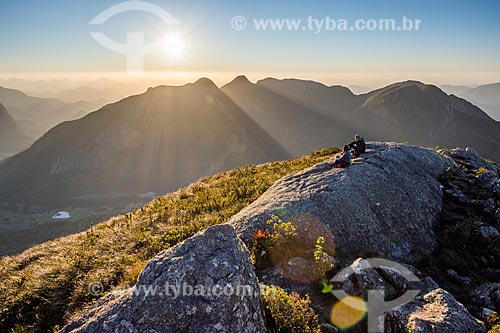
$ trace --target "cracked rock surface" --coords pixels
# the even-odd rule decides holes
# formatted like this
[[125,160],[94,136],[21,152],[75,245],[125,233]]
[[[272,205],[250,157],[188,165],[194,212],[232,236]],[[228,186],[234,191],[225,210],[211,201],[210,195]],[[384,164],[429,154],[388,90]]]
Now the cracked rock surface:
[[326,227],[330,231],[335,249],[335,258],[346,264],[353,255],[374,251],[379,256],[395,260],[410,261],[416,250],[429,253],[437,247],[436,230],[442,205],[442,187],[437,178],[448,167],[452,164],[452,159],[441,155],[434,151],[418,147],[394,143],[369,142],[367,146],[367,152],[353,161],[352,165],[344,169],[332,168],[328,160],[303,171],[284,178],[278,181],[256,201],[231,218],[229,223],[234,226],[241,238],[249,245],[252,241],[252,233],[260,229],[267,229],[266,222],[272,214],[276,214],[285,221],[292,221],[301,234],[301,222],[305,216]]
[[167,333],[190,332],[266,332],[264,309],[258,282],[247,249],[237,236],[234,229],[228,225],[220,225],[211,227],[153,258],[142,271],[134,288],[108,294],[82,313],[60,331],[63,332],[114,332],[118,333],[147,332]]

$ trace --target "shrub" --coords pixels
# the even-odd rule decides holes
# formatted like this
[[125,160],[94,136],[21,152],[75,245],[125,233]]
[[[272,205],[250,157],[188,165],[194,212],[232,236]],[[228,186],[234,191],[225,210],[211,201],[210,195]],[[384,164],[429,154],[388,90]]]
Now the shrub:
[[292,222],[289,221],[287,222],[282,221],[277,215],[272,215],[271,219],[269,219],[266,223],[273,226],[273,230],[271,234],[271,246],[278,246],[290,242],[296,235],[297,237],[296,229]]
[[489,327],[488,333],[500,333],[500,319],[497,313],[494,313],[488,317],[486,321],[488,329]]
[[496,324],[498,325],[494,325],[488,332],[489,333],[500,333],[500,324]]
[[289,257],[287,248],[291,241],[297,236],[296,229],[292,222],[285,222],[276,215],[272,215],[271,218],[267,222],[268,225],[272,225],[272,231],[264,230],[259,230],[253,234],[253,243],[251,251],[252,256],[256,269],[262,269],[282,261],[285,258]]
[[252,259],[257,270],[258,269],[262,269],[271,265],[269,257],[269,251],[271,244],[271,237],[270,232],[266,231],[259,230],[253,234],[253,246],[251,250]]
[[311,302],[308,295],[301,297],[296,293],[288,294],[284,289],[273,286],[268,286],[262,285],[262,291],[265,302],[267,319],[272,333],[320,333],[317,315],[311,307]]

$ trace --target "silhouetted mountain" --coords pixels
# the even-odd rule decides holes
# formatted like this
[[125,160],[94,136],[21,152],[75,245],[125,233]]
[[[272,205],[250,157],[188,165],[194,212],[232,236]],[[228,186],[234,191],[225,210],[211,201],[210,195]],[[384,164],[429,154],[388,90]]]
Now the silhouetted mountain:
[[453,94],[459,96],[463,93],[473,88],[463,85],[441,85],[438,87],[448,94]]
[[[353,134],[358,132],[370,139],[401,141],[424,146],[440,146],[445,147],[468,146],[476,148],[480,153],[493,159],[500,160],[500,125],[480,109],[467,101],[452,95],[448,95],[435,86],[413,81],[396,83],[363,95],[354,95],[346,88],[337,86],[329,87],[316,82],[292,79],[285,80],[265,79],[254,85],[246,80],[240,78],[221,88],[243,109],[264,128],[280,142],[286,147],[294,146],[293,154],[303,154],[318,146],[333,145],[340,146],[351,139]],[[281,130],[281,128],[303,129],[303,131],[293,130],[290,134]]]
[[405,81],[372,92],[366,95],[363,104],[358,107],[355,113],[365,114],[369,122],[363,121],[359,122],[362,131],[377,139],[383,138],[387,140],[407,141],[413,144],[428,146],[454,147],[459,146],[471,146],[487,157],[500,160],[500,123],[496,122],[480,109],[469,102],[453,95],[448,95],[435,86],[413,81]]
[[59,100],[52,98],[41,98],[29,96],[22,92],[17,90],[0,87],[0,101],[9,111],[11,115],[16,121],[21,128],[33,134],[35,138],[39,137],[52,127],[64,121],[75,119],[77,115],[85,114],[95,109],[95,104],[87,102],[69,103],[65,103]]
[[[335,124],[329,116],[333,113],[325,109],[317,106],[330,100],[329,92],[319,90],[323,85],[310,81],[289,81],[290,86],[280,90],[278,86],[280,81],[270,78],[253,85],[245,76],[240,76],[220,89],[233,100],[260,126],[272,137],[287,149],[287,151],[296,156],[304,154],[318,148],[331,146],[349,139],[352,135],[353,130],[340,124]],[[308,99],[309,94],[320,97],[318,99],[310,98],[319,102],[312,105]],[[337,94],[334,90],[331,94]],[[332,131],[334,125],[336,130]],[[339,100],[339,104],[343,102]]]
[[493,83],[479,86],[468,90],[463,93],[463,96],[472,100],[479,101],[485,104],[489,104],[500,103],[500,83]]
[[211,81],[204,78],[194,83],[179,87],[163,86],[151,88],[144,94],[133,96],[109,105],[78,120],[62,123],[51,130],[26,151],[7,160],[0,168],[0,201],[18,202],[55,203],[67,202],[74,199],[130,193],[144,193],[148,192],[165,193],[178,188],[206,175],[247,164],[284,159],[291,157]]
[[320,147],[341,146],[352,139],[353,134],[360,133],[370,140],[392,140],[426,146],[457,147],[471,146],[490,159],[500,160],[500,125],[481,110],[465,100],[445,93],[437,87],[414,81],[396,83],[363,95],[354,95],[346,88],[336,86],[330,87],[311,81],[266,79],[253,84],[244,77],[238,77],[220,90],[209,79],[201,79],[194,83],[179,87],[160,86],[105,107],[79,120],[64,123],[55,127],[29,149],[5,161],[0,168],[0,201],[57,202],[124,194],[133,194],[150,192],[163,193],[176,189],[202,176],[246,164],[282,159],[307,153]]
[[330,87],[318,82],[293,79],[288,79],[280,80],[272,78],[267,78],[257,82],[258,85],[274,92],[296,102],[306,106],[311,107],[317,112],[329,117],[336,117],[339,113],[343,113],[349,110],[354,105],[357,98],[348,88],[337,85]]
[[19,152],[29,147],[30,143],[34,140],[30,136],[17,125],[15,121],[7,111],[4,106],[0,103],[0,159]]
[[83,87],[79,87],[72,89],[64,89],[57,93],[55,96],[62,101],[69,103],[73,103],[81,101],[97,101],[106,100],[106,98],[103,98],[103,94],[102,91],[92,87],[87,87],[81,86]]

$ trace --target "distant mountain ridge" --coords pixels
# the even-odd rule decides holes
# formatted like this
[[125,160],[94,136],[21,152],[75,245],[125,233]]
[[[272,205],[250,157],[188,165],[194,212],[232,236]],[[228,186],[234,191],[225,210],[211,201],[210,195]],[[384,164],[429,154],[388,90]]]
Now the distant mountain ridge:
[[462,94],[458,95],[476,104],[484,110],[488,112],[495,120],[500,120],[500,83],[494,83],[480,86],[466,91]]
[[476,105],[485,111],[493,118],[498,121],[500,121],[500,83],[492,83],[478,86],[473,88],[465,86],[442,86],[442,89],[448,93],[464,98]]
[[104,107],[81,119],[61,124],[51,130],[26,151],[7,160],[0,167],[0,202],[58,203],[96,196],[150,192],[163,193],[176,189],[201,177],[239,166],[299,156],[319,148],[340,146],[352,140],[354,134],[359,133],[369,140],[386,140],[404,142],[424,146],[439,146],[447,148],[471,146],[486,157],[500,161],[500,125],[480,109],[463,99],[445,93],[435,86],[415,81],[399,82],[363,95],[355,95],[349,89],[339,86],[330,87],[316,82],[294,79],[280,80],[269,78],[253,83],[242,75],[219,89],[211,80],[204,78],[183,86],[162,86],[148,89],[146,93],[129,97]]
[[[166,193],[187,184],[200,177],[247,164],[290,158],[283,148],[256,125],[237,105],[218,89],[212,81],[203,78],[194,83],[178,87],[162,86],[151,88],[144,94],[129,97],[119,102],[111,104],[78,120],[62,123],[48,132],[28,150],[9,159],[0,167],[0,201],[47,202],[58,203],[80,197],[96,195],[111,195],[115,193],[144,193],[149,192]],[[31,176],[29,182],[24,178],[27,173]]]
[[51,128],[60,123],[67,120],[77,119],[91,111],[95,110],[96,105],[88,102],[66,103],[54,98],[42,98],[30,96],[18,90],[0,87],[0,102],[8,109],[10,114],[16,121],[21,128],[33,134],[33,138],[38,138]]
[[[302,108],[295,108],[294,114],[300,113],[304,117],[317,118],[317,114],[326,117],[319,120],[323,125],[316,127],[312,125],[308,136],[312,141],[321,135],[323,146],[340,145],[351,140],[353,133],[360,133],[368,138],[376,140],[404,141],[421,146],[441,146],[446,147],[471,146],[487,157],[500,161],[500,125],[483,111],[466,100],[445,93],[437,87],[416,81],[399,82],[363,95],[355,95],[346,88],[337,86],[328,87],[317,82],[292,79],[280,80],[269,78],[257,82],[254,86],[237,84],[234,81],[221,88],[253,118],[260,114],[268,115],[276,113],[273,101],[262,97],[263,93],[256,99],[255,86],[299,105]],[[278,117],[267,127],[274,128],[289,123],[289,117]]]
[[323,111],[299,100],[291,99],[279,92],[267,88],[260,81],[256,84],[251,83],[246,77],[240,76],[220,89],[233,100],[252,119],[291,154],[297,156],[321,147],[326,147],[352,136],[352,129],[346,128],[340,131],[332,131],[332,121]]
[[0,103],[0,159],[9,155],[17,153],[25,149],[27,149],[33,140],[33,138],[27,133],[21,129],[12,117],[8,112],[6,108]]

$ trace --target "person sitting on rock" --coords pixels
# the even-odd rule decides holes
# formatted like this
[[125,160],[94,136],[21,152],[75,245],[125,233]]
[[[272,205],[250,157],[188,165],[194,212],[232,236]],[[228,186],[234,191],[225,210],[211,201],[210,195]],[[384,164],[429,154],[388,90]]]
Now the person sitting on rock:
[[359,157],[362,154],[366,152],[366,147],[365,140],[358,134],[356,134],[355,137],[355,141],[349,144],[348,147],[353,150],[353,154],[355,157]]
[[339,154],[335,159],[333,163],[333,167],[342,168],[344,168],[351,164],[351,152],[348,146],[346,144],[343,149],[343,153],[340,157]]

